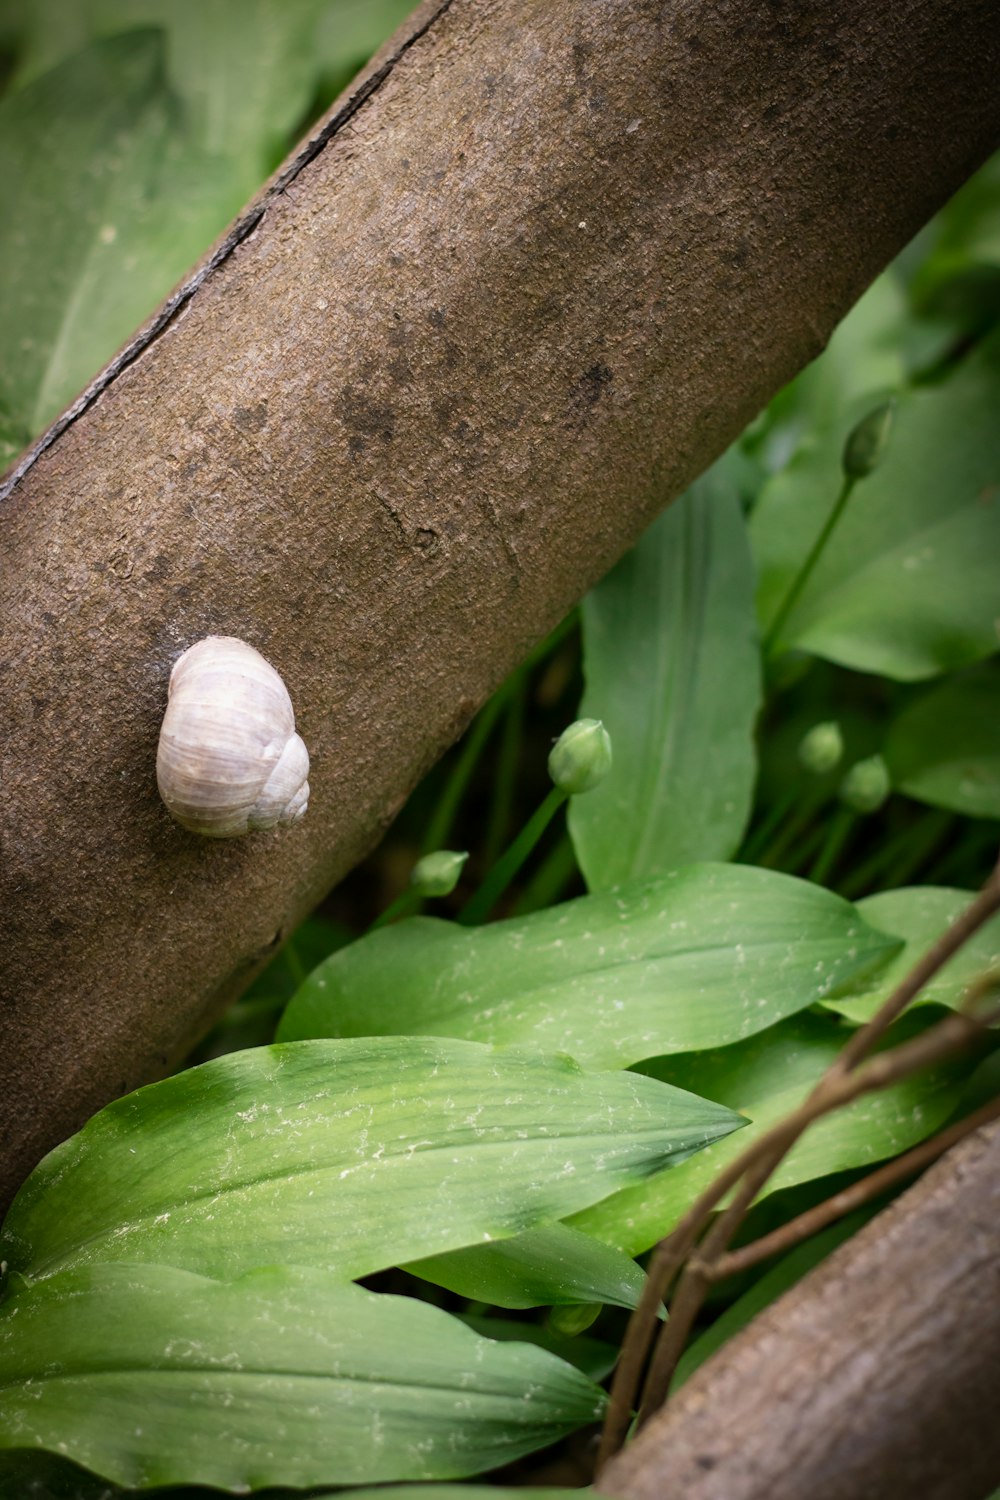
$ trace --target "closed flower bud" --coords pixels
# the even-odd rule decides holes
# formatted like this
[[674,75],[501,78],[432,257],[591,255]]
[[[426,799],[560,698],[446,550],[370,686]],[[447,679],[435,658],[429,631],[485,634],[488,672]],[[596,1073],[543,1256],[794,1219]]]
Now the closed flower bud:
[[847,479],[857,481],[871,474],[882,460],[892,425],[896,403],[891,399],[870,412],[857,423],[846,440],[842,457],[842,468]]
[[891,792],[891,780],[883,757],[875,755],[852,766],[841,784],[839,794],[841,801],[855,812],[864,814],[876,812],[885,802]]
[[411,874],[411,885],[421,896],[430,898],[441,897],[451,894],[457,885],[469,853],[440,850],[427,854],[418,861]]
[[578,795],[593,789],[607,776],[612,764],[612,752],[610,736],[600,721],[589,719],[575,721],[566,729],[555,743],[548,759],[549,774],[555,786],[569,795]]
[[842,735],[839,725],[832,720],[815,724],[801,740],[798,750],[799,761],[806,770],[816,775],[825,775],[834,770],[841,760],[844,748]]

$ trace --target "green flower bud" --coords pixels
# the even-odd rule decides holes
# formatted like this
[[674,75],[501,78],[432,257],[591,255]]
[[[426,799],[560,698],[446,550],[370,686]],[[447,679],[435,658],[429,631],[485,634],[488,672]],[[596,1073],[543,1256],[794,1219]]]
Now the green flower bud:
[[840,800],[855,812],[864,814],[876,812],[885,802],[891,792],[891,782],[887,766],[881,756],[876,755],[853,765],[842,782],[839,792]]
[[603,1304],[571,1304],[557,1305],[550,1308],[547,1318],[548,1328],[555,1333],[571,1337],[577,1336],[591,1326],[603,1309]]
[[882,460],[894,418],[895,401],[890,399],[870,412],[857,423],[846,440],[842,457],[842,468],[847,479],[856,481],[866,477],[874,471]]
[[555,743],[548,760],[549,774],[556,787],[570,795],[578,795],[594,788],[603,780],[611,769],[612,753],[610,736],[600,721],[589,719],[575,721],[566,729]]
[[816,775],[825,775],[834,770],[841,760],[844,748],[842,735],[839,725],[832,720],[815,724],[801,740],[798,750],[799,761],[806,770]]
[[427,854],[418,861],[411,874],[411,885],[421,896],[431,898],[449,895],[456,888],[469,853],[440,850]]

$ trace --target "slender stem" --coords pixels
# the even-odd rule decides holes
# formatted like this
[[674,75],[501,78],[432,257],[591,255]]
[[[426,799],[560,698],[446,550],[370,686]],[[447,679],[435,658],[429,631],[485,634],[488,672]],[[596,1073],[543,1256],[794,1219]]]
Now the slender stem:
[[402,892],[388,907],[373,920],[368,929],[370,933],[414,911],[421,902],[422,898],[419,892],[410,886]]
[[797,780],[791,783],[775,803],[758,829],[748,836],[736,857],[737,862],[748,864],[755,863],[760,852],[767,847],[768,843],[795,803],[800,788]]
[[935,809],[927,811],[915,822],[909,817],[898,831],[882,841],[867,859],[857,865],[838,887],[847,899],[854,900],[873,889],[877,881],[889,888],[894,888],[904,883],[914,869],[918,868],[953,822],[953,815]]
[[499,742],[486,835],[482,852],[482,865],[488,869],[494,864],[504,846],[510,825],[523,731],[526,690],[526,679],[522,676],[509,697]]
[[829,875],[857,821],[857,814],[847,807],[839,806],[836,811],[827,828],[823,845],[810,870],[808,878],[816,884],[825,884]]
[[553,787],[517,836],[497,862],[478,890],[465,906],[458,919],[462,925],[476,925],[484,920],[533,850],[553,817],[567,799],[567,794],[559,788]]
[[569,835],[564,833],[551,851],[541,863],[537,871],[528,882],[514,905],[514,915],[519,916],[550,906],[557,900],[578,869],[575,853]]
[[838,497],[802,566],[793,581],[774,617],[763,642],[763,653],[765,660],[773,658],[782,630],[805,588],[819,559],[842,515],[857,481],[853,478],[845,477]]
[[446,846],[458,809],[486,743],[509,697],[511,678],[486,702],[478,714],[465,737],[458,760],[450,774],[428,825],[422,848],[424,853],[429,853]]
[[972,1114],[861,1179],[766,1235],[701,1267],[704,1273],[712,1282],[743,1273],[760,1263],[789,1250],[855,1210],[866,1205],[900,1182],[918,1173],[967,1135],[1000,1116],[1000,1099],[994,1099]]
[[799,838],[815,816],[823,807],[828,799],[826,794],[821,793],[805,799],[778,831],[776,836],[755,861],[760,867],[771,868],[778,867],[787,850]]

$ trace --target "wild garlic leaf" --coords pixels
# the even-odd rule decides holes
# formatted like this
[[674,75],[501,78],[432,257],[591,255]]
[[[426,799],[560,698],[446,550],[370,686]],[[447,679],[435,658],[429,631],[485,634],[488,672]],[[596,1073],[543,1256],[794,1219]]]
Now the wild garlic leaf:
[[312,973],[293,1000],[279,1028],[279,1038],[410,1033],[445,1035],[568,1053],[586,1066],[628,1066],[649,1057],[735,1043],[814,1003],[835,989],[886,961],[898,943],[865,923],[850,904],[820,887],[750,865],[692,865],[660,877],[582,898],[528,916],[469,930],[439,919],[417,918],[386,927],[339,951]]
[[605,1398],[599,1387],[556,1356],[524,1343],[491,1343],[439,1309],[411,1299],[376,1295],[312,1269],[269,1267],[223,1283],[163,1265],[93,1264],[15,1290],[0,1306],[0,1448],[48,1448],[124,1486],[198,1484],[245,1490],[266,1485],[305,1486],[461,1477],[487,1470],[542,1447],[600,1416]]
[[1000,819],[1000,659],[996,658],[951,678],[908,705],[891,726],[884,750],[896,789],[920,801],[970,817]]
[[[636,1256],[669,1232],[686,1209],[726,1163],[799,1104],[842,1049],[847,1033],[833,1017],[806,1013],[786,1021],[741,1044],[716,1051],[663,1059],[647,1065],[658,1077],[696,1089],[745,1113],[753,1123],[731,1141],[718,1143],[673,1169],[571,1217],[571,1224]],[[767,1184],[763,1195],[847,1169],[866,1166],[902,1152],[937,1130],[953,1110],[973,1063],[966,1057],[936,1067],[883,1092],[871,1094],[815,1123],[796,1145]],[[926,1016],[906,1016],[889,1031],[888,1045],[906,1039],[927,1024]]]
[[695,860],[726,860],[737,850],[749,815],[756,772],[754,727],[761,700],[760,662],[754,607],[754,574],[739,498],[722,465],[716,465],[650,527],[639,543],[582,602],[585,690],[579,716],[602,720],[611,737],[614,758],[610,775],[594,790],[571,800],[568,822],[578,861],[591,891],[662,873]]
[[734,1112],[635,1074],[586,1072],[571,1060],[441,1039],[392,1037],[279,1046],[229,1054],[112,1103],[38,1166],[16,1198],[0,1236],[0,1259],[33,1280],[72,1266],[109,1261],[158,1262],[223,1277],[273,1263],[320,1266],[350,1280],[389,1266],[549,1224],[745,1124]]

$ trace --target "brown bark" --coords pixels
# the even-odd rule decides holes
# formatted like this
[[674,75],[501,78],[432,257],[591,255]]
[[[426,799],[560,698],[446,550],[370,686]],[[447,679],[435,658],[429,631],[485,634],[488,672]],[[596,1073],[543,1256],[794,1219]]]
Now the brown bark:
[[908,1500],[983,1500],[1000,1482],[1000,1430],[991,1413],[1000,1380],[1000,1124],[991,1124],[952,1150],[911,1189],[762,1314],[707,1362],[600,1476],[599,1491],[620,1500]]
[[[996,5],[979,0],[675,0],[444,0],[426,5],[225,244],[18,470],[2,497],[0,722],[4,723],[0,1127],[5,1144],[1,1198],[50,1146],[106,1100],[167,1068],[317,898],[373,844],[410,789],[499,680],[822,343],[863,287],[991,149],[1000,134]],[[156,797],[153,761],[169,666],[184,647],[210,631],[246,637],[283,671],[313,760],[311,811],[294,830],[209,844],[173,825]]]

